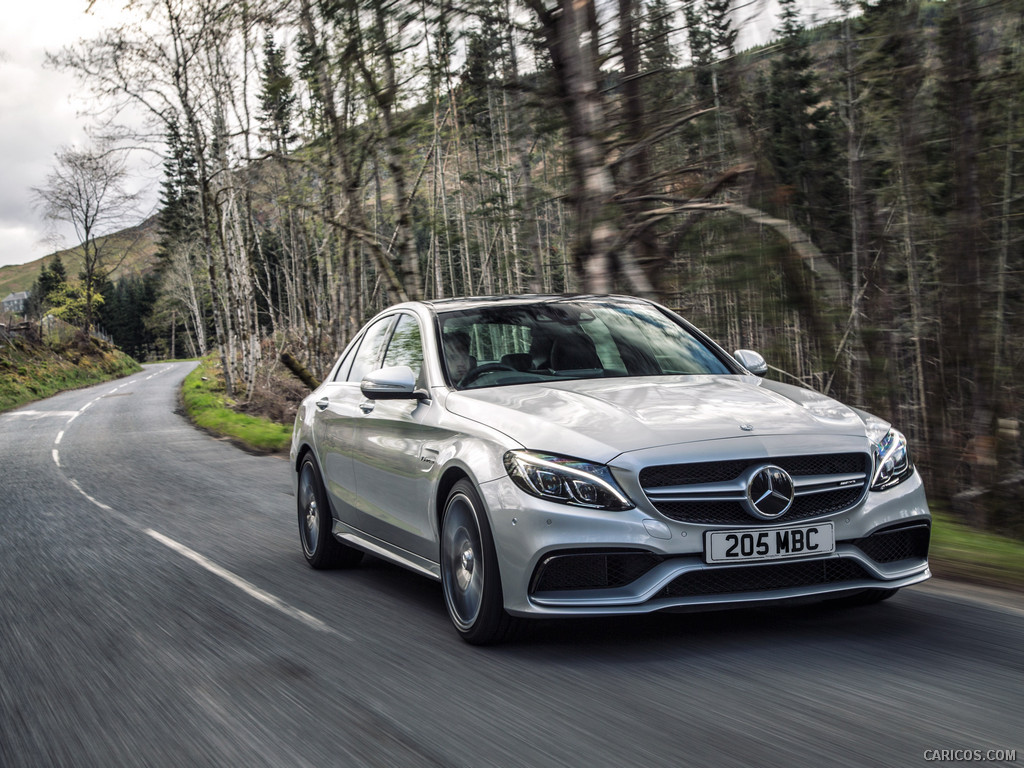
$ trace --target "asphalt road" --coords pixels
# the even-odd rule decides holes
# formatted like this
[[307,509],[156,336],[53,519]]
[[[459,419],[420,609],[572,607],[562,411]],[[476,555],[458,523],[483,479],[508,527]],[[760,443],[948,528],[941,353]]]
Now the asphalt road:
[[844,610],[817,607],[539,623],[511,645],[481,650],[462,643],[448,624],[439,585],[371,557],[355,572],[313,572],[300,555],[288,467],[281,458],[253,456],[191,428],[175,411],[176,391],[190,364],[161,364],[125,380],[64,394],[0,417],[0,766],[784,766],[910,766],[942,761],[942,750],[971,750],[970,757],[996,757],[1005,749],[1024,765],[1024,605],[1009,594],[999,603],[940,584],[908,589],[882,605]]

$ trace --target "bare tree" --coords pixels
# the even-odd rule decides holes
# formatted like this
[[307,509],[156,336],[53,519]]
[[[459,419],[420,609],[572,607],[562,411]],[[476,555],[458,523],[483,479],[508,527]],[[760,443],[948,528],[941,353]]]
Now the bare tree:
[[551,6],[542,0],[526,0],[526,4],[536,17],[552,63],[560,103],[566,118],[566,137],[572,173],[577,232],[575,260],[585,291],[606,292],[612,288],[615,270],[612,260],[612,251],[621,233],[621,211],[612,201],[616,188],[610,166],[609,109],[601,87],[601,53],[598,47],[602,31],[595,3],[589,0],[580,3],[563,0]]
[[95,298],[99,285],[119,267],[127,255],[128,249],[121,245],[115,248],[105,236],[119,231],[138,221],[137,194],[126,191],[125,184],[128,177],[125,152],[103,144],[88,149],[64,148],[55,153],[56,165],[43,186],[32,190],[48,220],[71,223],[82,251],[83,265],[82,277],[85,300],[83,331],[88,333],[93,325]]

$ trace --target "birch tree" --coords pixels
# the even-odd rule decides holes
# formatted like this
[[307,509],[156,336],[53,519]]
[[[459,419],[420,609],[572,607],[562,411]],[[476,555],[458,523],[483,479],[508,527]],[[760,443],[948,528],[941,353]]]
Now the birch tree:
[[128,172],[124,152],[102,144],[87,149],[63,148],[56,153],[54,167],[42,187],[33,188],[33,193],[48,219],[72,225],[82,255],[81,290],[85,302],[81,320],[83,333],[90,334],[95,318],[95,308],[100,284],[109,278],[127,256],[127,248],[116,248],[115,241],[104,237],[131,226],[137,217],[137,194],[127,191]]

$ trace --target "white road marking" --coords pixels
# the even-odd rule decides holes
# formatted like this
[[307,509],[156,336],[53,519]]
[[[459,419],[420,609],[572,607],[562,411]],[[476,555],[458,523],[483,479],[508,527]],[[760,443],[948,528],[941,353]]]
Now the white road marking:
[[138,526],[128,518],[118,513],[111,507],[99,501],[84,491],[76,480],[72,479],[69,479],[70,484],[83,496],[94,505],[107,512],[112,513],[121,519],[128,522],[135,527]]
[[31,410],[19,410],[10,412],[3,415],[9,417],[24,417],[35,418],[51,416],[66,417],[77,415],[78,411],[53,411]]
[[345,640],[351,640],[317,618],[284,602],[275,596],[263,590],[184,545],[153,530],[146,528],[143,532],[162,544],[193,561],[211,573],[223,579],[263,603],[317,630],[341,636]]
[[[150,528],[141,528],[140,524],[134,520],[88,494],[76,480],[65,475],[65,479],[85,498],[92,504],[115,517],[127,525],[141,531],[163,545],[183,556],[259,601],[291,618],[295,619],[313,629],[331,634],[351,643],[352,638],[340,632],[314,616],[290,605],[279,598],[226,569],[184,545]],[[42,415],[59,415],[69,416],[65,429],[76,418],[97,400],[92,400],[78,411],[52,412],[16,412],[23,415],[38,413]],[[55,446],[52,450],[53,461],[57,467],[61,468],[59,453]],[[62,430],[57,435],[54,445],[59,445],[66,431]],[[111,393],[116,391],[121,387],[116,387]],[[123,387],[134,382],[127,382]]]

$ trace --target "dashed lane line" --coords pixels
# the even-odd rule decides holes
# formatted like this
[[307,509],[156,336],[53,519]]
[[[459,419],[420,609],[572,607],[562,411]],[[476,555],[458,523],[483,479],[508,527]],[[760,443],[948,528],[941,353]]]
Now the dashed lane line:
[[[60,462],[60,456],[57,446],[62,442],[67,426],[103,395],[87,403],[76,412],[59,412],[69,417],[64,429],[58,432],[52,451],[53,461],[66,481],[79,493],[92,504],[130,527],[143,533],[164,546],[181,555],[255,599],[289,617],[298,621],[315,630],[327,633],[349,642],[353,639],[340,632],[316,617],[289,604],[271,593],[264,590],[181,543],[150,528],[143,528],[138,522],[88,494],[75,479],[67,476]],[[130,381],[112,389],[108,395],[134,382]],[[163,372],[159,371],[149,376],[147,380]]]
[[33,410],[18,410],[9,412],[3,415],[6,418],[31,418],[54,417],[62,417],[66,418],[77,414],[77,411],[55,411]]
[[349,637],[342,635],[324,622],[308,613],[289,605],[272,594],[259,588],[184,545],[149,528],[142,531],[158,542],[198,564],[205,569],[240,589],[255,599],[317,630],[341,636],[344,640],[352,640]]

